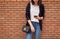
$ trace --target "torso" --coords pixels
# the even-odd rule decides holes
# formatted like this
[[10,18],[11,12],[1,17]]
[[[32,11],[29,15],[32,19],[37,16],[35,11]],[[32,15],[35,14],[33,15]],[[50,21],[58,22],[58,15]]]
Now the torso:
[[36,15],[37,17],[39,14],[39,6],[32,5],[32,3],[30,3],[31,7],[30,9],[31,21],[38,22],[39,22],[39,20],[33,17]]

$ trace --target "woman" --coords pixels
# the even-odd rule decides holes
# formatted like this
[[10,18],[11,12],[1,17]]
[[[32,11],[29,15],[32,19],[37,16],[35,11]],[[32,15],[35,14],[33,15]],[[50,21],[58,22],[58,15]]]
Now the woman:
[[26,25],[30,26],[31,30],[31,31],[26,33],[26,39],[32,39],[32,33],[33,31],[35,35],[35,39],[40,39],[40,33],[42,29],[42,28],[41,24],[44,17],[44,6],[41,2],[41,0],[31,0],[31,2],[29,2],[26,8],[26,14],[27,24]]

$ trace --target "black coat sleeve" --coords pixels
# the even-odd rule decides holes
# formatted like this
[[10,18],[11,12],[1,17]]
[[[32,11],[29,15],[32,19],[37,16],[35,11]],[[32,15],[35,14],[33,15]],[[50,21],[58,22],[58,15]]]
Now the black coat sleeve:
[[39,16],[44,18],[45,9],[43,4],[41,4],[40,7],[40,12]]
[[30,20],[30,3],[28,3],[26,7],[26,20]]
[[[45,15],[44,17],[45,9],[43,4],[41,4],[40,7],[40,11],[39,15],[41,18],[42,16],[44,20]],[[40,28],[42,31],[42,20],[38,20],[41,22],[39,22],[40,24]]]

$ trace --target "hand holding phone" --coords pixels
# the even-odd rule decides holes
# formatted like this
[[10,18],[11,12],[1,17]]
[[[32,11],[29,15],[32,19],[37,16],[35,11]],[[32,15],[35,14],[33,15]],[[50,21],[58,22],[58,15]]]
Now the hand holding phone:
[[37,19],[41,18],[40,17],[35,15],[34,17]]
[[38,16],[33,16],[36,17]]

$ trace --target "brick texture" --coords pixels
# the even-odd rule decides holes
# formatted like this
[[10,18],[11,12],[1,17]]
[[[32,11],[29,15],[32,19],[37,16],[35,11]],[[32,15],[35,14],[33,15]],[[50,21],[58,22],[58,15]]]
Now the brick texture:
[[[26,24],[25,11],[27,9],[25,9],[28,2],[28,0],[0,0],[0,39],[25,39],[25,36],[26,34],[20,30],[23,28],[21,27]],[[43,25],[42,23],[43,27],[42,26],[43,29],[40,36],[41,39],[60,39],[60,0],[42,0],[43,5],[44,3],[45,9],[45,17],[43,21]]]

